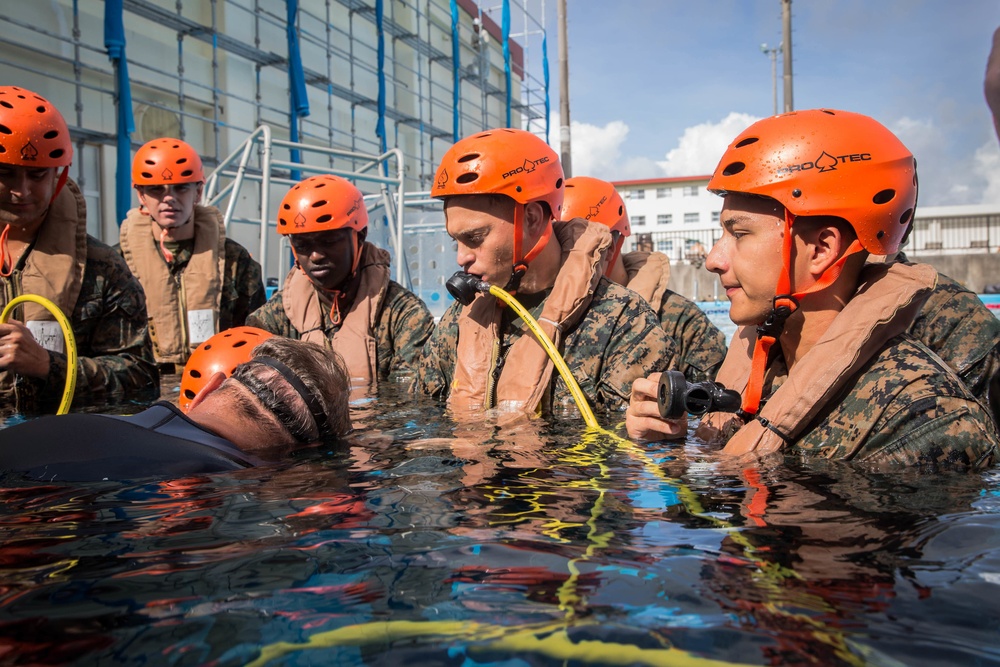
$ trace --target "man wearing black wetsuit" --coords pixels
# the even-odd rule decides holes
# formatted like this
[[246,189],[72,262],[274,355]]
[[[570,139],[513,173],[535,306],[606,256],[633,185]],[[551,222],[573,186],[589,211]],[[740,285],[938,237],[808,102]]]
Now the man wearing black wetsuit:
[[348,409],[349,384],[342,360],[335,353],[314,344],[275,337],[255,346],[251,360],[238,366],[229,378],[218,372],[192,401],[187,415],[170,403],[161,402],[136,415],[125,417],[95,414],[76,414],[36,419],[0,431],[0,470],[18,472],[31,479],[47,482],[117,480],[156,477],[172,477],[229,471],[280,460],[296,447],[344,435],[350,428]]

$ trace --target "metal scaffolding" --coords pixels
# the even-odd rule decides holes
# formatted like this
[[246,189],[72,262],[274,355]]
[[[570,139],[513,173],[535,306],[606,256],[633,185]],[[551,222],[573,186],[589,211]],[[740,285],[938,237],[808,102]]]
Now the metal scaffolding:
[[[348,170],[343,152],[379,157],[396,148],[401,152],[404,191],[429,190],[439,156],[460,136],[509,123],[548,136],[548,67],[546,51],[545,0],[497,0],[497,6],[482,6],[470,0],[120,0],[123,31],[120,60],[112,63],[104,29],[105,12],[115,4],[95,0],[57,0],[52,3],[15,3],[0,16],[0,61],[3,82],[24,85],[48,97],[64,112],[78,147],[74,178],[89,183],[99,211],[98,235],[116,242],[113,173],[119,139],[131,150],[156,136],[177,136],[196,146],[208,167],[219,165],[263,124],[272,127],[275,142],[330,149],[291,154],[281,178],[294,179],[301,172]],[[123,139],[115,109],[121,93],[115,79],[121,65],[127,68],[136,132]],[[238,222],[236,239],[251,247],[260,231]],[[304,99],[292,100],[296,72],[304,83]],[[265,267],[268,275],[277,275],[276,266]],[[84,164],[85,150],[96,156]],[[264,194],[246,206],[256,207]],[[274,220],[274,205],[266,218]]]

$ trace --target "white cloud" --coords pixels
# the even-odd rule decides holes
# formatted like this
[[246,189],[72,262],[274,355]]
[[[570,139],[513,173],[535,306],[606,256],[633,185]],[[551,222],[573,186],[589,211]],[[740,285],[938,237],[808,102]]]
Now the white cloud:
[[1000,144],[991,136],[989,141],[978,149],[975,154],[975,161],[977,165],[978,172],[986,176],[986,186],[983,191],[980,203],[985,204],[1000,204]]
[[657,177],[664,175],[654,161],[643,157],[622,157],[622,146],[629,135],[629,126],[624,122],[616,119],[601,127],[573,120],[571,127],[572,153],[572,173],[610,180]]
[[687,128],[679,139],[677,146],[666,153],[665,160],[658,163],[666,176],[690,176],[712,174],[726,148],[736,136],[759,118],[745,113],[732,112],[718,123],[707,122]]

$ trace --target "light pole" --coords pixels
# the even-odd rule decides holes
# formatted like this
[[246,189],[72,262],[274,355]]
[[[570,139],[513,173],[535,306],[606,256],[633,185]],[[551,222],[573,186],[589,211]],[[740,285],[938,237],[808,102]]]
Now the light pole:
[[773,110],[774,115],[778,115],[777,75],[777,54],[783,47],[783,43],[774,48],[769,48],[766,42],[761,45],[761,51],[766,55],[770,56],[772,67]]

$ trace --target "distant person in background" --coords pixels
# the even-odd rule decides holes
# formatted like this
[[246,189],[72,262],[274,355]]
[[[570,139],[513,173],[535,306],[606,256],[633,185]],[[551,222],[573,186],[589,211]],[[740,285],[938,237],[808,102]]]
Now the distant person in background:
[[351,430],[348,402],[349,387],[342,360],[334,352],[313,344],[273,337],[254,347],[248,361],[237,366],[228,378],[224,372],[213,372],[184,413],[172,403],[160,402],[142,412],[128,417],[94,414],[77,414],[43,417],[0,430],[0,471],[18,472],[31,479],[45,482],[119,480],[153,477],[175,477],[231,471],[286,459],[295,449],[339,438]]
[[[47,100],[24,88],[0,85],[0,271],[0,306],[23,294],[35,294],[53,301],[71,321],[78,354],[76,396],[81,402],[155,398],[159,392],[159,378],[149,340],[145,302],[141,286],[114,250],[87,234],[86,202],[77,185],[67,176],[74,152],[67,124],[58,110]],[[21,411],[53,411],[60,401],[67,373],[66,347],[60,327],[46,309],[32,303],[16,308],[11,321],[0,326],[0,406]]]
[[996,131],[1000,140],[1000,27],[994,32],[991,52],[988,57],[984,84],[984,91],[987,103],[991,110]]
[[417,359],[435,324],[430,312],[418,297],[391,279],[389,253],[367,241],[368,217],[362,194],[352,183],[338,176],[320,175],[308,178],[292,187],[279,205],[277,229],[279,233],[288,237],[295,257],[295,265],[286,278],[283,288],[248,318],[247,324],[286,337],[305,340],[331,347],[346,360],[352,383],[356,387],[375,387],[378,382],[412,377]]
[[199,205],[205,178],[201,158],[191,146],[179,139],[162,138],[149,141],[138,150],[133,161],[132,175],[140,206],[131,210],[121,225],[118,249],[145,291],[154,356],[163,373],[178,373],[194,348],[217,332],[244,324],[247,316],[266,301],[260,266],[240,244],[226,236],[222,215],[216,208]]
[[725,356],[727,347],[724,335],[695,303],[668,289],[670,274],[670,260],[665,254],[657,252],[637,251],[622,254],[621,250],[626,238],[631,235],[628,213],[624,201],[610,182],[590,177],[575,177],[566,180],[562,220],[580,218],[606,225],[611,231],[614,242],[605,275],[616,283],[626,286],[644,298],[658,315],[660,325],[673,340],[677,348],[677,370],[683,372],[690,383],[713,379]]

